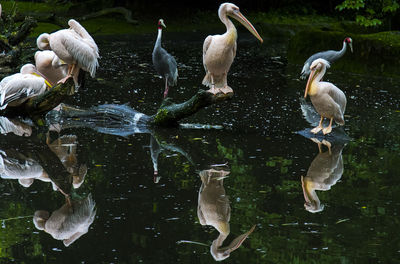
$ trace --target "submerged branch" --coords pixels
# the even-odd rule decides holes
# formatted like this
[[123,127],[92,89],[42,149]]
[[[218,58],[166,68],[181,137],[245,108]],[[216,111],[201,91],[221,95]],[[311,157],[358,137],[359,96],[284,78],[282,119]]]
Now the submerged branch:
[[169,98],[165,100],[158,110],[156,114],[151,117],[151,124],[157,126],[171,126],[175,125],[182,119],[190,116],[202,109],[213,104],[228,100],[233,97],[233,93],[222,94],[222,93],[215,95],[208,92],[204,90],[199,90],[192,98],[182,103],[178,104],[173,103]]

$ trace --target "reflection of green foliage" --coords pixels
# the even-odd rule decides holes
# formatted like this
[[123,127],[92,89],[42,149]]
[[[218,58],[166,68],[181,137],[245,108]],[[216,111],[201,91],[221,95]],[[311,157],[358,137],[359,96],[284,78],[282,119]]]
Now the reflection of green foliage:
[[289,160],[282,157],[274,156],[275,157],[270,157],[266,164],[269,167],[277,167],[279,164],[281,174],[286,174],[289,170],[288,166],[292,165],[292,160]]
[[[41,256],[43,254],[41,245],[39,241],[39,236],[31,236],[33,223],[32,222],[32,211],[25,207],[22,203],[13,202],[3,203],[1,205],[2,210],[0,212],[1,219],[0,221],[1,225],[0,232],[0,256],[1,260],[12,260],[15,255],[12,250],[13,247],[18,245],[27,244],[27,248],[25,250],[25,254],[30,257]],[[29,239],[29,243],[26,243],[27,236]]]

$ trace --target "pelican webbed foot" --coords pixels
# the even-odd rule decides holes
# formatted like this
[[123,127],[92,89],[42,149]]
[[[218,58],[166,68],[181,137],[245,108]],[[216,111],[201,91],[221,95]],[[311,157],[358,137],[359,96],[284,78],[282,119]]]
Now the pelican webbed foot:
[[324,129],[322,126],[318,126],[312,129],[311,130],[310,132],[314,133],[315,134],[316,134],[320,131]]
[[330,120],[329,126],[323,129],[322,131],[324,135],[331,133],[332,129],[332,125],[333,119],[332,117]]
[[233,93],[233,89],[230,87],[226,85],[227,86],[223,86],[225,87],[219,89],[220,92],[225,93],[223,94]]
[[58,81],[57,84],[64,84],[68,79],[72,77],[72,75],[67,75],[67,76]]
[[212,85],[210,89],[206,91],[213,94],[214,95],[218,94],[219,93],[219,89],[216,89],[214,85]]

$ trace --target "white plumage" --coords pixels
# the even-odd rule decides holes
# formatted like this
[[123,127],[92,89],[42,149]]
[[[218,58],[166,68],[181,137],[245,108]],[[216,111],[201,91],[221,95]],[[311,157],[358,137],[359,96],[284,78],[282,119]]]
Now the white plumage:
[[20,72],[4,78],[2,80],[0,83],[0,110],[4,109],[8,106],[17,106],[21,104],[31,97],[38,95],[46,91],[47,86],[45,80],[37,71],[35,66],[31,64],[26,64],[21,68]]
[[68,76],[59,82],[65,82],[67,78],[73,76],[76,86],[77,84],[77,77],[80,68],[90,73],[91,77],[95,77],[96,70],[99,65],[98,63],[99,53],[98,48],[94,40],[85,29],[78,22],[72,19],[68,21],[69,29],[63,29],[50,34],[44,33],[39,36],[37,40],[37,45],[40,50],[51,50],[63,61],[69,65]]

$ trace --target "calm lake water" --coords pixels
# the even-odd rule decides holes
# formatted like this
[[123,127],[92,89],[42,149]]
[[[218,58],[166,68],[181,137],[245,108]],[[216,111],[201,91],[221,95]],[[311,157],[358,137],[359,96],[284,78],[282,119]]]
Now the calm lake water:
[[[238,53],[228,77],[228,82],[235,92],[233,100],[204,109],[183,122],[223,126],[223,129],[163,129],[123,137],[98,132],[94,129],[81,127],[67,127],[59,132],[24,126],[25,137],[10,133],[0,135],[2,165],[7,168],[0,182],[0,263],[213,263],[215,258],[226,258],[225,263],[400,263],[399,215],[400,201],[400,105],[400,78],[385,78],[368,74],[362,75],[336,71],[334,64],[324,79],[337,85],[347,96],[346,122],[339,140],[332,136],[325,138],[333,144],[330,151],[326,145],[320,145],[296,132],[312,127],[302,117],[299,100],[304,94],[305,82],[298,79],[302,65],[287,62],[285,47],[267,38],[262,46],[248,34],[239,31]],[[151,116],[162,101],[163,81],[156,76],[151,63],[151,54],[156,35],[140,37],[121,37],[97,39],[101,53],[100,68],[95,79],[87,79],[86,86],[65,103],[81,107],[105,104],[128,104],[135,109]],[[164,32],[164,47],[176,56],[179,67],[178,87],[170,88],[170,95],[177,103],[190,98],[201,86],[204,70],[202,63],[202,42],[207,34],[170,34]],[[43,214],[39,209],[53,213],[42,231],[44,222],[38,221],[34,226],[33,216]],[[73,209],[65,205],[66,200],[57,187],[68,193],[72,193]],[[254,225],[254,230],[239,248],[233,250]],[[303,186],[313,201],[306,207]],[[154,161],[157,160],[158,176],[154,176]],[[53,230],[58,227],[64,231],[63,235]],[[347,134],[349,140],[343,140],[343,134]],[[212,164],[227,164],[217,168]]]

